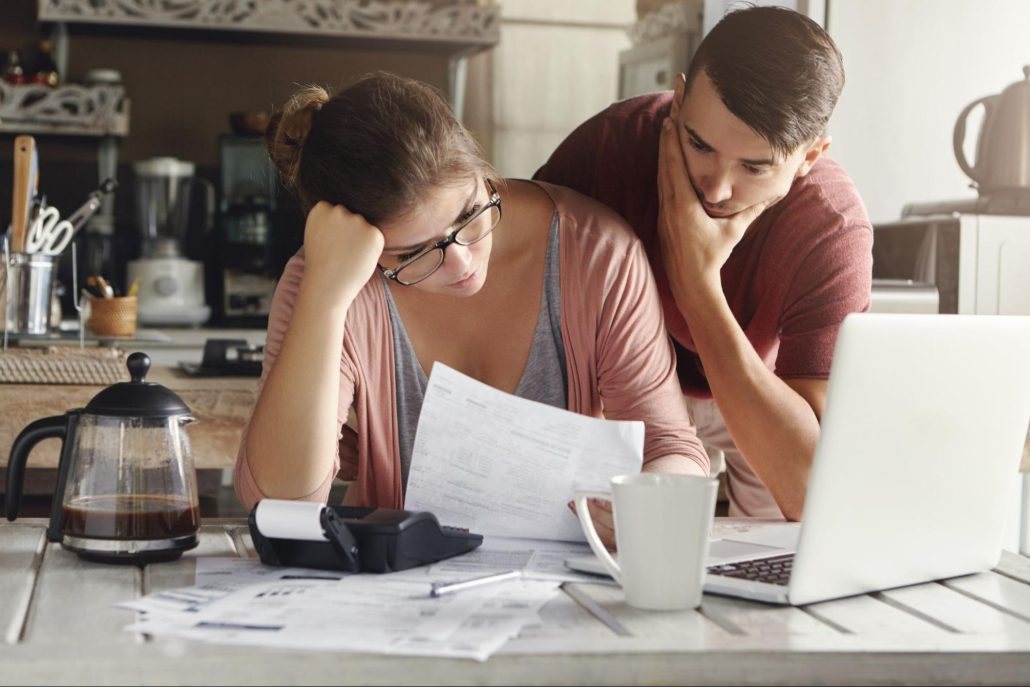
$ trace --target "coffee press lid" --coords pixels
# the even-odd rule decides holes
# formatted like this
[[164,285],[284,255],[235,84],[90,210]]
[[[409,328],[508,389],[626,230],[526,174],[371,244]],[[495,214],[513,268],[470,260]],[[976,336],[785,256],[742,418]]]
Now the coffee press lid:
[[151,365],[150,357],[141,351],[130,354],[126,362],[132,381],[118,383],[108,387],[97,394],[86,407],[85,412],[90,414],[112,416],[164,417],[182,415],[190,415],[191,411],[179,396],[160,384],[144,381]]

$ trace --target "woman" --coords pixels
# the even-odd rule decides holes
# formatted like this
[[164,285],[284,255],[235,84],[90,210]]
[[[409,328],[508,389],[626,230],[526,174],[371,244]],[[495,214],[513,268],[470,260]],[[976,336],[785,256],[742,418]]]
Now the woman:
[[[439,361],[500,390],[584,414],[645,421],[645,470],[707,474],[709,462],[686,414],[652,276],[641,247],[620,218],[597,203],[564,188],[518,180],[500,181],[441,97],[425,84],[381,72],[367,77],[333,97],[317,86],[301,90],[273,120],[266,137],[270,155],[307,212],[303,249],[290,260],[278,284],[269,319],[263,376],[255,409],[242,438],[235,478],[237,494],[248,509],[263,497],[325,501],[340,467],[340,439],[350,409],[356,429],[356,476],[345,497],[347,504],[401,508],[419,410],[433,362]],[[610,514],[597,505],[593,514],[602,536],[612,542]]]

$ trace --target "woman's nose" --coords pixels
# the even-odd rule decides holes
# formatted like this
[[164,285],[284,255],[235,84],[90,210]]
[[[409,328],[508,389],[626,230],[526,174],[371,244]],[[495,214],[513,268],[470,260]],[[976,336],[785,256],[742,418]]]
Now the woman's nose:
[[456,275],[460,275],[465,273],[471,261],[470,247],[461,245],[457,243],[453,243],[447,247],[442,268],[448,272]]

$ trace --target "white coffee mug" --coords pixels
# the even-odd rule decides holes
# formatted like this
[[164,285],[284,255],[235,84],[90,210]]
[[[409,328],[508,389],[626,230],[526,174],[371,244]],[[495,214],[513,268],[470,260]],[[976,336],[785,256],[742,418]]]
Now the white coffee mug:
[[[623,589],[627,605],[646,610],[678,610],[698,607],[701,602],[709,537],[713,521],[718,482],[715,478],[686,475],[643,473],[611,478],[611,493],[578,490],[575,497],[577,514],[592,550]],[[591,498],[612,500],[619,562],[614,560],[601,542],[590,517],[586,501]]]

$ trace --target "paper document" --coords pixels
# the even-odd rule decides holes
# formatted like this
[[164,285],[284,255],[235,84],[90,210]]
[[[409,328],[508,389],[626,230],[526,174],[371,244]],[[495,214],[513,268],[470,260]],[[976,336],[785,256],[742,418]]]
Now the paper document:
[[643,458],[644,424],[639,421],[615,421],[589,417],[504,393],[437,362],[430,377],[416,433],[406,491],[405,509],[432,511],[442,524],[463,527],[485,535],[566,541],[585,541],[577,519],[567,507],[577,489],[608,490],[611,476],[641,472]]
[[134,632],[211,642],[319,650],[438,656],[484,660],[524,627],[539,622],[538,610],[558,593],[558,582],[520,579],[437,597],[430,597],[431,582],[451,579],[446,575],[372,574],[342,575],[337,579],[327,579],[317,570],[267,568],[255,560],[199,558],[196,587],[155,593],[119,606],[144,611],[144,616],[126,629]]

